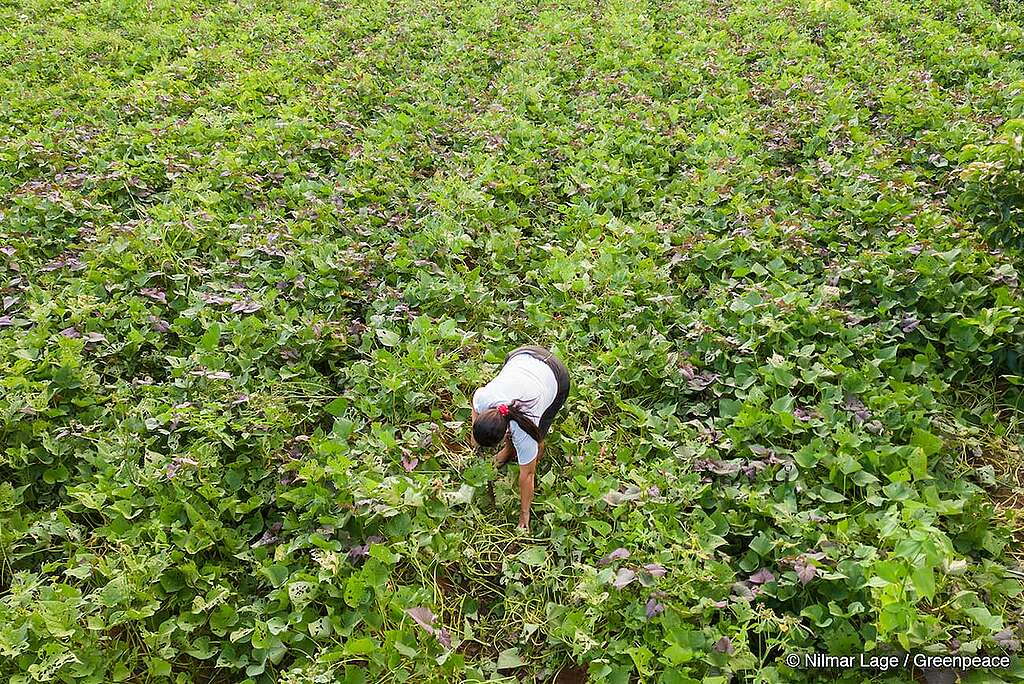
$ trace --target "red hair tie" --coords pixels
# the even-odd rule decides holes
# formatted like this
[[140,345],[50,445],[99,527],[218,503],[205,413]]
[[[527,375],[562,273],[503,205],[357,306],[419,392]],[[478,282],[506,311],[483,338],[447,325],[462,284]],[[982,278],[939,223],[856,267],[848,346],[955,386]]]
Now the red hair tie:
[[509,410],[507,405],[498,405],[497,409],[500,415],[505,416],[509,415],[508,414],[508,410]]

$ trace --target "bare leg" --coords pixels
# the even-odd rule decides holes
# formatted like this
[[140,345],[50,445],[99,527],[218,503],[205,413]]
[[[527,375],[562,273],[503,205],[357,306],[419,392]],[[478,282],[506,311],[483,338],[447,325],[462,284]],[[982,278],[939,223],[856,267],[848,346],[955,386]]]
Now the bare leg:
[[529,530],[530,517],[530,507],[534,498],[535,478],[535,473],[537,464],[544,451],[544,443],[541,441],[538,448],[538,455],[531,463],[520,466],[519,475],[519,481],[521,505],[521,511],[519,523],[519,527],[525,530]]

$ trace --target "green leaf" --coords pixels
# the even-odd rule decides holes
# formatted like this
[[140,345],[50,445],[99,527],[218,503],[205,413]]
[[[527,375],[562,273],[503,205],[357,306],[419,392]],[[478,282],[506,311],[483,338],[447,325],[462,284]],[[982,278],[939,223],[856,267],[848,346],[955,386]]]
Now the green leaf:
[[205,351],[212,351],[218,347],[221,333],[221,327],[217,322],[213,322],[206,330],[204,334],[200,339],[198,344],[198,348]]
[[988,609],[984,606],[976,606],[965,609],[964,613],[971,617],[978,625],[987,629],[993,632],[1003,629],[1003,623],[1002,618],[998,615],[992,615]]
[[943,447],[943,441],[931,433],[920,429],[915,428],[910,442],[912,445],[920,447],[923,451],[925,455],[930,456],[938,452]]
[[348,409],[348,402],[346,398],[342,397],[337,397],[325,406],[324,410],[329,414],[336,417],[340,417]]
[[927,465],[927,457],[925,451],[921,448],[914,447],[911,451],[907,460],[907,464],[915,479],[924,479],[929,477]]
[[510,669],[520,667],[524,665],[524,663],[520,657],[518,648],[513,647],[505,650],[500,653],[497,660],[497,669],[500,670]]
[[325,616],[311,622],[307,625],[307,629],[311,637],[315,639],[323,639],[331,635],[332,629],[331,620]]
[[838,503],[846,500],[846,497],[840,493],[826,487],[820,487],[815,491],[821,500],[827,503]]
[[517,556],[518,560],[528,566],[538,566],[543,565],[547,557],[546,551],[543,547],[537,546],[531,546],[521,551]]
[[267,629],[271,635],[278,635],[284,632],[288,629],[288,625],[287,621],[279,616],[276,616],[267,621]]
[[384,329],[377,329],[376,334],[381,344],[387,347],[392,347],[397,345],[400,343],[401,339],[400,335],[392,330]]
[[269,579],[273,587],[277,588],[281,586],[286,582],[290,572],[288,567],[280,564],[273,564],[275,565],[266,566],[260,569],[260,572]]
[[935,596],[935,582],[934,571],[932,567],[926,564],[919,564],[914,567],[911,573],[912,582],[916,591],[920,597],[931,599]]
[[363,578],[359,575],[350,575],[346,582],[344,596],[346,604],[354,608],[360,605],[366,594],[366,588]]
[[760,556],[764,557],[767,556],[773,547],[772,542],[762,533],[753,539],[750,544],[750,548]]
[[222,636],[239,621],[235,608],[228,604],[221,604],[214,609],[210,615],[209,621],[210,627],[215,635]]
[[288,590],[289,599],[294,607],[299,610],[305,607],[312,599],[314,595],[314,587],[310,582],[302,581],[289,583]]
[[344,649],[347,654],[356,655],[368,655],[373,653],[377,648],[373,640],[368,637],[361,637],[347,640]]
[[172,671],[172,667],[171,663],[161,658],[155,657],[150,657],[148,660],[148,669],[151,674],[156,677],[167,677],[171,675]]

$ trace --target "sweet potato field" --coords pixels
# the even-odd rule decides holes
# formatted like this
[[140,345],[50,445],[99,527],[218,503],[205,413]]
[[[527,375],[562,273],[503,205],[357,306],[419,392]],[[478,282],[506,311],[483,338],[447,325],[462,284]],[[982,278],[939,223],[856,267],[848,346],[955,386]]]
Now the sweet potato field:
[[[922,682],[920,671],[790,668],[786,654],[1008,654],[1011,667],[967,672],[965,682],[1024,682],[1024,288],[1024,3],[1015,0],[84,0],[0,0],[0,676],[13,683],[76,683],[695,682]],[[574,386],[539,462],[531,531],[519,533],[515,465],[499,471],[469,444],[470,396],[519,344],[544,344],[567,362]]]

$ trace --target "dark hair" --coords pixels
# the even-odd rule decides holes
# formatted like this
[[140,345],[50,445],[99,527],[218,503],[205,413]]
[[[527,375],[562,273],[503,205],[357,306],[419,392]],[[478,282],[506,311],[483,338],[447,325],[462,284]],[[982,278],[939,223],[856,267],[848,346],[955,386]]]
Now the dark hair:
[[531,408],[534,402],[524,402],[515,400],[507,404],[507,415],[502,415],[496,406],[479,413],[473,424],[473,437],[481,446],[488,447],[497,445],[505,435],[509,427],[510,421],[514,421],[528,434],[539,443],[543,437],[538,427],[523,409]]

